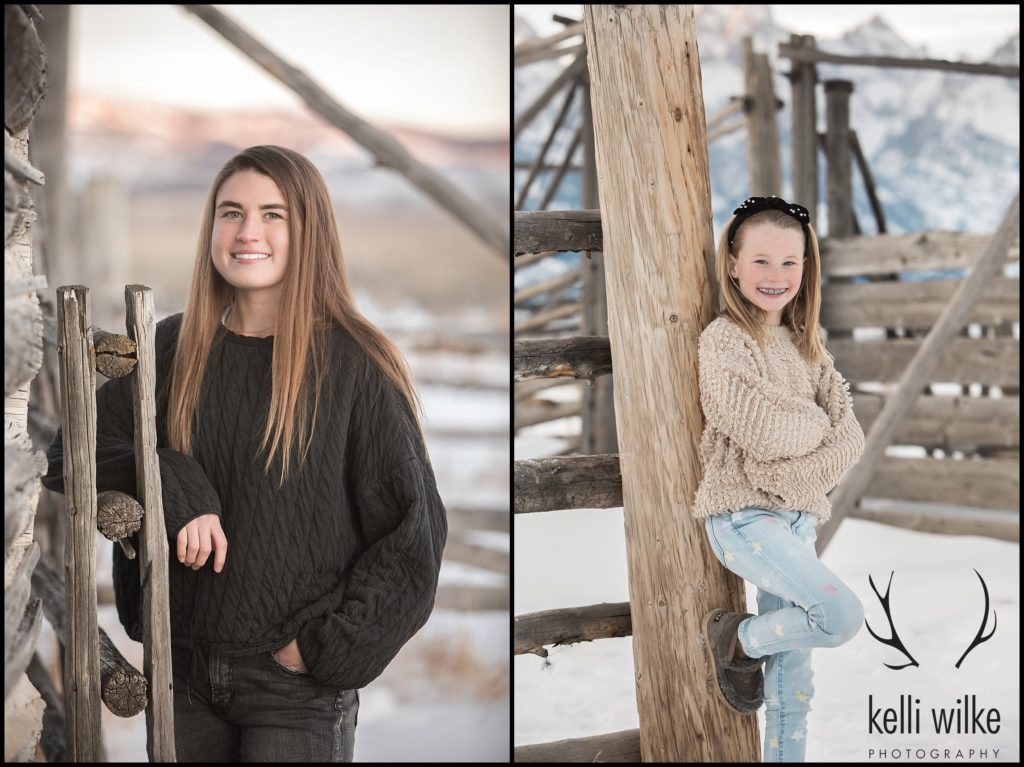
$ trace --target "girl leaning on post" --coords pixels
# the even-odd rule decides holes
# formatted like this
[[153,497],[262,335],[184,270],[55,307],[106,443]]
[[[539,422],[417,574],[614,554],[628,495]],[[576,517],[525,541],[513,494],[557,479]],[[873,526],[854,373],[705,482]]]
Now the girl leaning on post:
[[[323,177],[304,156],[282,147],[257,145],[231,158],[214,179],[205,208],[189,299],[185,311],[160,321],[156,330],[158,452],[168,539],[176,753],[179,761],[352,761],[359,689],[379,676],[405,643],[425,624],[433,605],[448,526],[417,416],[417,398],[405,362],[393,343],[357,311],[347,280],[332,205]],[[109,380],[97,392],[97,489],[136,493],[130,379]],[[142,641],[139,563],[114,544],[114,582],[118,615],[130,638]],[[49,450],[45,486],[63,493],[62,437],[59,431]]]

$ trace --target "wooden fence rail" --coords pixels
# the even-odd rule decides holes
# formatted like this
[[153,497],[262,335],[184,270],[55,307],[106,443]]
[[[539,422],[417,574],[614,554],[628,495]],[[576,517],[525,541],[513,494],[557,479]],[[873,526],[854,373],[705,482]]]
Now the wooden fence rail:
[[575,337],[546,340],[518,341],[514,345],[514,381],[519,382],[542,378],[574,378],[591,379],[611,372],[611,354],[609,338],[600,336],[575,336]]
[[885,56],[848,56],[825,52],[821,50],[798,47],[791,44],[780,43],[778,49],[778,57],[787,58],[794,62],[809,63],[834,63],[850,65],[892,67],[897,68],[929,69],[981,75],[994,75],[1019,79],[1020,73],[1019,66],[958,62],[936,59],[915,59]]

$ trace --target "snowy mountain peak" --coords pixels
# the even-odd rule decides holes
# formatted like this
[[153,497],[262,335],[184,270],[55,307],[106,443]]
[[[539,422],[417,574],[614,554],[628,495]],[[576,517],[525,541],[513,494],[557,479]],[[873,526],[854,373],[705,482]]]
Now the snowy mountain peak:
[[878,15],[874,15],[865,22],[848,31],[834,43],[828,44],[827,49],[836,53],[847,53],[862,56],[889,56],[911,58],[927,58],[927,51],[925,46],[914,47],[904,39]]
[[775,59],[778,43],[789,40],[789,33],[779,27],[774,20],[769,5],[730,5],[708,4],[694,6],[695,20],[702,59],[730,59],[739,60],[739,41],[746,36],[751,36],[755,51],[768,53],[771,59]]
[[1010,38],[994,52],[988,61],[992,63],[1006,65],[1014,65],[1019,66],[1020,59],[1019,46],[1019,31]]

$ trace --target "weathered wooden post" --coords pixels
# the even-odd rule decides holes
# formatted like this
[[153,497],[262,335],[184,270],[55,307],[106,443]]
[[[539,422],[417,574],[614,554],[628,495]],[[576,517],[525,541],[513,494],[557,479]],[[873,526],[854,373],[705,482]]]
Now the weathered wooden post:
[[[816,69],[814,63],[791,59],[789,78],[791,83],[791,105],[792,179],[794,200],[808,209],[812,224],[817,228],[818,174],[818,163],[816,113]],[[814,49],[816,40],[810,35],[791,35],[790,45]]]
[[781,176],[778,133],[775,115],[776,103],[767,55],[754,53],[751,37],[743,37],[741,45],[741,60],[744,73],[745,89],[748,106],[747,114],[748,132],[748,169],[750,181],[750,195],[781,195]]
[[58,288],[58,328],[63,430],[63,476],[67,507],[65,561],[65,647],[63,680],[67,731],[67,754],[69,761],[102,762],[100,674],[97,619],[95,538],[97,509],[96,498],[96,425],[95,364],[89,305],[89,290],[81,285]]
[[757,718],[738,716],[717,699],[700,643],[702,615],[717,605],[742,612],[745,605],[743,581],[722,568],[708,547],[702,523],[689,515],[700,474],[699,442],[704,424],[698,393],[697,344],[714,310],[713,240],[707,143],[697,39],[692,6],[586,5],[584,10],[595,134],[609,310],[609,332],[615,376],[615,407],[621,468],[641,751],[643,761],[760,761]]
[[155,315],[152,290],[142,285],[128,285],[125,289],[127,335],[137,344],[137,362],[132,386],[138,499],[145,511],[140,539],[140,567],[143,598],[144,650],[144,674],[149,684],[150,704],[147,708],[147,750],[151,761],[175,761],[172,684],[172,661],[169,618],[168,547],[162,505],[162,487],[156,450],[155,355]]
[[826,196],[828,212],[828,237],[850,237],[854,232],[852,200],[851,153],[849,110],[849,100],[853,87],[853,82],[844,80],[830,80],[825,82],[827,121],[825,141],[826,147]]
[[[613,377],[609,375],[583,382],[580,454],[613,454],[618,452],[615,424],[613,393]],[[603,251],[587,251],[582,264],[582,334],[588,336],[608,336],[607,300]],[[589,82],[583,88],[582,132],[584,144],[582,182],[582,209],[595,210],[599,207],[598,181],[595,155],[593,121]]]

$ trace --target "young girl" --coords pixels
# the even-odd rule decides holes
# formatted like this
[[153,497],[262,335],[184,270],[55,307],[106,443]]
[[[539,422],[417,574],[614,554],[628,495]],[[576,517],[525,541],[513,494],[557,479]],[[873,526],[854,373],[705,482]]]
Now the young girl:
[[[176,749],[178,761],[352,761],[359,689],[374,680],[430,616],[448,527],[416,414],[416,396],[405,363],[394,345],[358,312],[346,278],[332,205],[323,177],[303,155],[277,146],[256,146],[230,159],[215,178],[205,208],[187,309],[156,324],[157,425],[164,514],[172,556],[169,569]],[[128,377],[109,381],[97,393],[97,489],[136,493],[131,391]],[[141,593],[138,560],[130,560],[114,545],[114,580],[118,614],[130,637],[142,641]],[[60,432],[50,449],[47,487],[63,492]]]
[[723,566],[758,586],[758,616],[714,608],[703,620],[706,653],[724,702],[739,713],[750,714],[766,703],[764,761],[804,761],[806,718],[812,696],[811,647],[836,647],[852,639],[863,621],[863,607],[853,592],[816,558],[814,526],[829,519],[831,507],[826,495],[863,453],[864,435],[854,415],[847,385],[823,347],[818,321],[820,302],[820,264],[817,240],[806,209],[774,197],[751,197],[737,208],[720,241],[716,263],[726,309],[702,333],[699,343],[700,397],[706,420],[701,449],[705,472],[697,490],[693,516],[703,518],[712,550]]

